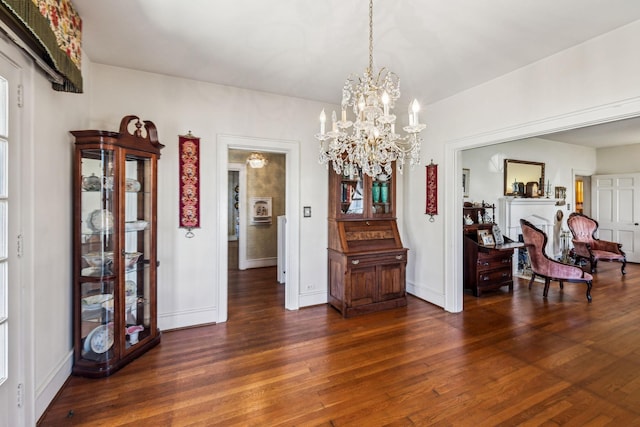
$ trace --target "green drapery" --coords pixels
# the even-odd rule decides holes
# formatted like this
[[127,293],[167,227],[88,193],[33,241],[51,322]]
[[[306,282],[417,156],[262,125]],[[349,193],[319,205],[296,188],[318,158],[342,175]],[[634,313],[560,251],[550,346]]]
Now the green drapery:
[[81,71],[64,50],[59,47],[55,34],[51,27],[49,20],[43,16],[38,7],[32,0],[0,0],[0,19],[11,28],[22,41],[45,62],[59,73],[65,81],[61,84],[53,82],[53,89],[67,92],[82,93],[82,78]]

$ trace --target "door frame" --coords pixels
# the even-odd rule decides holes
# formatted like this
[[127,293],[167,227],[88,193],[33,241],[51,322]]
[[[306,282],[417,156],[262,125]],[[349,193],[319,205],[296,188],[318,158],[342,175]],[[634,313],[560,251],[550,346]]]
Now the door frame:
[[[18,337],[10,339],[9,358],[9,378],[5,385],[9,387],[8,416],[15,425],[36,425],[36,402],[34,352],[35,344],[33,331],[34,317],[33,301],[34,273],[33,251],[34,209],[34,158],[33,139],[29,130],[32,116],[34,67],[26,55],[3,37],[0,37],[0,56],[17,70],[17,79],[13,88],[16,92],[9,99],[9,112],[17,115],[17,120],[9,123],[15,125],[15,130],[9,132],[14,145],[8,148],[16,152],[17,160],[12,162],[9,171],[9,184],[20,197],[9,196],[17,206],[13,206],[19,213],[19,222],[17,226],[10,226],[8,238],[10,253],[17,254],[19,250],[21,255],[15,257],[10,267],[18,272],[18,283],[10,283],[9,308],[13,313],[9,317],[17,326],[9,331]],[[18,85],[21,85],[22,99],[20,107],[17,93]],[[22,405],[17,405],[18,392],[21,397]]]
[[[247,266],[247,258],[246,254],[247,248],[246,228],[247,224],[246,217],[246,202],[244,197],[239,197],[238,204],[239,232],[238,239],[238,270],[244,270]],[[239,172],[238,181],[240,195],[246,195],[246,165],[241,163],[228,163],[228,171],[235,171]]]
[[285,309],[290,310],[299,310],[299,293],[300,207],[300,142],[219,134],[217,138],[217,170],[218,192],[218,231],[217,235],[218,269],[218,316],[217,323],[226,322],[228,318],[228,244],[227,240],[228,212],[228,149],[253,150],[285,154],[286,179],[285,202],[285,213],[287,217],[286,232],[286,248],[287,282],[285,286]]
[[[444,212],[462,212],[463,203],[462,174],[462,150],[471,149],[534,137],[539,137],[547,134],[620,120],[636,117],[640,117],[640,96],[567,113],[517,124],[456,139],[447,140],[444,144],[444,163],[443,178]],[[449,215],[444,217],[444,242],[454,242],[445,246],[444,267],[444,310],[451,312],[461,312],[463,308],[463,232],[458,215]]]

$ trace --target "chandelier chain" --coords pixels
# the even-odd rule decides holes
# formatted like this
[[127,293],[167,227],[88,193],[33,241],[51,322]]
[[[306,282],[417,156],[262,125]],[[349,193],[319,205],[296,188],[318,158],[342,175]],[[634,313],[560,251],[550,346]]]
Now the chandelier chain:
[[370,0],[369,5],[369,67],[368,71],[371,76],[373,73],[373,0]]

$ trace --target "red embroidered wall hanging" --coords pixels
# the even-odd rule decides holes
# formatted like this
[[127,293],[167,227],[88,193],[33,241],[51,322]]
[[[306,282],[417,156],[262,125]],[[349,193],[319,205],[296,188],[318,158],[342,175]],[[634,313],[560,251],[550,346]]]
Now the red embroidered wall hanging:
[[437,215],[437,184],[437,165],[433,163],[433,159],[430,164],[426,166],[426,208],[425,213],[431,216],[430,217],[429,222],[435,222],[434,215]]
[[183,135],[179,136],[179,168],[180,184],[179,182],[180,193],[179,203],[180,227],[189,229],[186,235],[188,237],[194,237],[192,229],[200,227],[199,204],[199,138],[192,135],[190,131],[187,135]]

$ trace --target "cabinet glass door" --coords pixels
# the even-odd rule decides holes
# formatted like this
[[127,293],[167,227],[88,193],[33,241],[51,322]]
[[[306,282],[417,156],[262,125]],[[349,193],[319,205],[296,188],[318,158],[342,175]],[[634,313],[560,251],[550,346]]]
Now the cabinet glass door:
[[124,302],[123,306],[125,323],[125,350],[133,347],[150,335],[152,331],[150,305],[151,263],[155,262],[152,255],[152,188],[152,163],[151,158],[138,155],[125,154],[124,206],[124,239],[122,252],[124,271]]
[[114,356],[114,331],[113,314],[116,292],[116,277],[114,269],[114,251],[116,247],[114,219],[117,205],[115,194],[114,166],[114,150],[88,149],[81,151],[81,200],[80,207],[81,213],[80,235],[82,264],[80,268],[78,295],[81,314],[80,335],[82,346],[82,358],[94,361],[105,361]]
[[340,214],[347,216],[353,215],[356,216],[361,216],[364,212],[364,188],[363,183],[364,177],[360,168],[353,166],[351,167],[345,167],[340,182],[340,202],[339,204]]
[[393,188],[394,183],[392,182],[393,176],[389,175],[381,174],[372,179],[371,185],[372,205],[372,216],[384,216],[393,215],[393,208],[394,204],[392,199],[394,195]]

